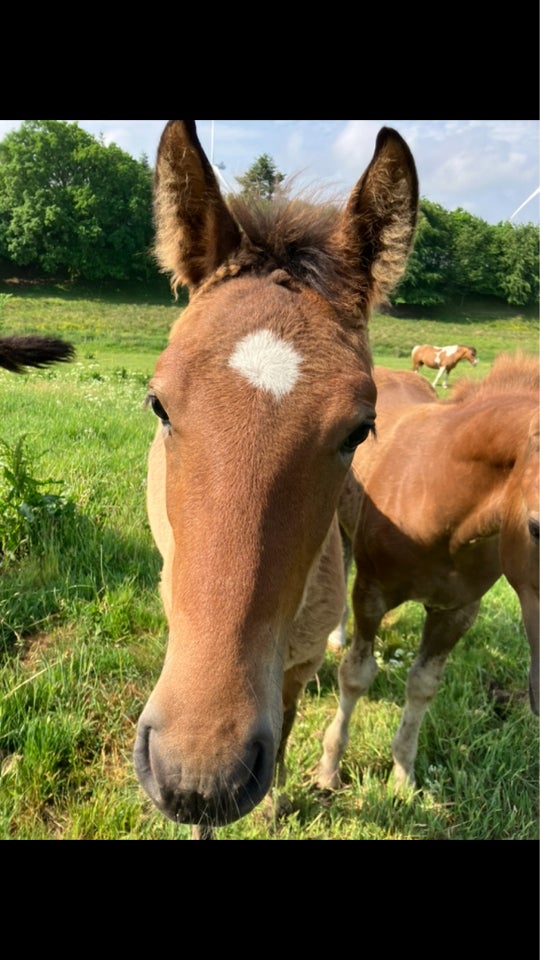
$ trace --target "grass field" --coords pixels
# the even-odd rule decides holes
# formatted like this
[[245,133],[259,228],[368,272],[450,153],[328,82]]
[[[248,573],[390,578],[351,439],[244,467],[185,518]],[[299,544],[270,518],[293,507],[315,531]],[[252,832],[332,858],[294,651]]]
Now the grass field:
[[[172,302],[165,284],[146,294],[114,287],[99,291],[0,284],[0,333],[49,333],[72,340],[78,349],[75,363],[17,377],[0,371],[0,463],[11,463],[17,442],[27,454],[26,474],[43,482],[39,489],[58,496],[56,513],[38,518],[23,556],[3,558],[0,588],[0,839],[171,840],[189,838],[189,829],[165,821],[142,792],[135,777],[131,757],[136,721],[161,669],[166,640],[166,626],[157,590],[160,562],[151,538],[145,514],[146,456],[156,422],[144,405],[147,383],[181,305]],[[328,652],[323,668],[307,688],[291,740],[289,793],[295,810],[284,822],[274,823],[262,808],[218,833],[221,839],[493,839],[538,840],[538,721],[530,712],[525,694],[529,657],[517,599],[502,579],[486,596],[479,619],[452,654],[439,693],[422,726],[417,768],[420,793],[397,806],[385,783],[391,767],[390,742],[400,715],[407,672],[418,644],[422,608],[407,603],[386,618],[380,632],[379,675],[355,714],[344,769],[345,788],[323,803],[310,787],[319,757],[322,734],[336,707],[338,655]],[[538,318],[488,303],[437,316],[374,316],[370,329],[375,362],[406,370],[414,343],[467,343],[477,347],[481,363],[475,369],[463,363],[451,376],[483,377],[498,352],[516,348],[538,355]]]

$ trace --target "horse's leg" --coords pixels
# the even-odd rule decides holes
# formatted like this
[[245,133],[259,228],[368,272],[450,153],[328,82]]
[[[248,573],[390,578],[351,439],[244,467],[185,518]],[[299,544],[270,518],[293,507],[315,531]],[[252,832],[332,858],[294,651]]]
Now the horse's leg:
[[519,590],[518,596],[521,608],[523,623],[526,631],[530,649],[529,694],[530,708],[535,715],[539,715],[540,699],[540,663],[539,640],[540,621],[539,616],[539,601],[538,594],[535,590],[528,588]]
[[[328,647],[335,652],[340,652],[345,648],[347,639],[346,630],[349,614],[349,607],[346,601],[341,621],[330,634],[328,638]],[[343,550],[343,558],[345,578],[345,583],[348,584],[348,580],[353,558],[353,552],[352,541],[344,529],[340,527]]]
[[284,817],[291,812],[292,808],[291,802],[285,793],[279,791],[286,786],[287,772],[285,758],[288,740],[296,719],[298,700],[305,686],[306,678],[302,671],[298,675],[294,667],[284,675],[283,694],[283,719],[281,736],[276,758],[274,781],[274,788],[267,797],[266,807],[267,813],[277,819]]
[[480,600],[460,609],[446,610],[426,609],[426,617],[420,650],[408,674],[406,690],[406,703],[399,726],[392,743],[394,787],[397,791],[404,786],[414,786],[414,768],[417,752],[419,731],[424,716],[438,689],[449,653],[475,620],[480,607]]
[[288,740],[296,718],[298,699],[304,687],[304,681],[295,677],[294,669],[285,674],[283,690],[283,722],[280,742],[276,757],[276,766],[275,785],[282,788],[286,783],[287,775],[285,757]]
[[433,386],[435,387],[440,379],[446,371],[446,367],[441,367],[438,372],[433,382]]
[[387,609],[379,593],[369,595],[367,589],[359,584],[357,579],[353,592],[353,605],[355,613],[355,629],[352,642],[340,665],[338,674],[340,694],[338,709],[323,738],[323,754],[319,765],[317,785],[324,789],[336,789],[340,786],[339,767],[349,739],[348,732],[349,722],[358,699],[367,692],[377,673],[378,668],[373,653],[374,642],[377,629],[382,618]]

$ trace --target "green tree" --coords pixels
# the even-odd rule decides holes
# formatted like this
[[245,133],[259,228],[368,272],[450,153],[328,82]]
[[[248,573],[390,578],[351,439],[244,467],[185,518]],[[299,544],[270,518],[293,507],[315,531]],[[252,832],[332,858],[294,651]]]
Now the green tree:
[[496,225],[494,245],[495,249],[496,277],[495,294],[505,299],[510,304],[518,306],[533,305],[538,301],[539,283],[539,230],[533,223],[516,225],[507,221]]
[[405,274],[392,297],[392,302],[430,306],[443,303],[448,299],[452,261],[451,254],[451,230],[448,212],[439,205],[422,198],[420,205],[417,230],[413,251],[409,259]]
[[271,199],[278,185],[285,179],[285,175],[279,172],[272,158],[267,153],[259,156],[243,176],[235,178],[242,188],[241,195],[247,199],[260,199],[267,200]]
[[474,216],[463,209],[459,208],[448,214],[451,239],[451,272],[449,277],[450,285],[449,292],[462,298],[471,295],[494,295],[496,287],[496,269],[494,251],[494,228],[480,218]]
[[539,232],[533,224],[515,225],[507,221],[494,226],[460,208],[450,213],[441,206],[422,198],[415,244],[404,276],[392,298],[392,302],[428,306],[447,303],[468,296],[490,296],[497,297],[517,306],[533,305],[538,302],[539,280]]
[[18,266],[28,266],[48,275],[57,274],[88,279],[130,279],[147,277],[154,268],[149,253],[153,232],[151,213],[152,175],[147,163],[136,160],[113,144],[108,145],[79,128],[78,124],[55,120],[28,120],[0,141],[0,255]]

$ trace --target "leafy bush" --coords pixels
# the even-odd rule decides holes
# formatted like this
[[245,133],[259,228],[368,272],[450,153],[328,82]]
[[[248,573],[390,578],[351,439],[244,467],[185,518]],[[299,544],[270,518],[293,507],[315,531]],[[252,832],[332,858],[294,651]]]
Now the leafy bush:
[[38,543],[46,525],[60,517],[74,512],[74,503],[63,494],[47,492],[44,488],[61,485],[62,481],[50,479],[40,480],[34,476],[35,465],[26,443],[26,436],[22,435],[12,445],[0,437],[0,563],[15,559],[26,553],[31,545]]

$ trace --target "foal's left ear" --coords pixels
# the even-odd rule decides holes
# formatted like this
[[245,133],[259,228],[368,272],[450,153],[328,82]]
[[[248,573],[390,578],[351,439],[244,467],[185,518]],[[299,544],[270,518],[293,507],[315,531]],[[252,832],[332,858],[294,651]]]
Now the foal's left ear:
[[383,127],[378,134],[373,158],[351,194],[341,219],[339,241],[348,262],[361,278],[361,286],[365,291],[366,269],[368,273],[367,305],[371,306],[382,300],[397,284],[404,272],[416,229],[419,194],[418,180],[415,163],[410,149],[399,133],[391,128]]
[[182,283],[193,289],[214,272],[240,243],[240,232],[225,203],[211,165],[202,148],[197,135],[195,120],[170,120],[165,128],[159,143],[154,183],[154,215],[156,232],[155,255],[162,269],[172,274],[172,284],[174,288]]

